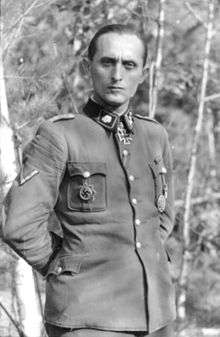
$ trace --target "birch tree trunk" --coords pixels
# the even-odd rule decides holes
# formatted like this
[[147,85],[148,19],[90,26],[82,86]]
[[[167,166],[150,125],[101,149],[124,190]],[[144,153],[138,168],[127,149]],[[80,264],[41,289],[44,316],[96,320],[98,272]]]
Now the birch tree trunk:
[[216,173],[216,150],[215,145],[214,126],[214,119],[212,111],[209,107],[207,110],[207,111],[208,116],[207,125],[208,145],[209,149],[210,171],[210,177],[212,181],[212,183],[215,183]]
[[[29,337],[40,337],[41,333],[42,319],[39,310],[38,301],[36,296],[35,287],[32,269],[23,259],[19,258],[15,268],[15,283],[19,305],[19,309],[21,309],[22,315],[21,320],[25,336]],[[0,169],[4,181],[1,189],[3,194],[6,195],[12,183],[16,176],[17,171],[16,162],[16,158],[13,137],[13,131],[10,125],[9,113],[8,109],[3,68],[3,61],[2,38],[0,44],[0,104],[1,108],[0,115]],[[1,23],[1,33],[3,27]]]
[[35,284],[32,269],[23,259],[19,258],[16,267],[15,271],[16,277],[16,287],[20,309],[21,319],[22,324],[24,332],[27,337],[41,337],[42,321],[42,317],[40,311],[37,294],[35,288]]
[[157,32],[156,49],[156,59],[150,67],[150,79],[151,77],[150,84],[149,105],[149,117],[154,118],[156,111],[158,95],[158,85],[160,74],[162,59],[162,50],[164,35],[164,26],[165,10],[165,6],[166,0],[160,0],[159,3],[159,13],[158,28]]
[[190,270],[192,258],[190,250],[190,220],[191,202],[194,183],[195,174],[197,158],[198,154],[198,149],[200,136],[202,129],[203,118],[204,114],[205,96],[208,78],[209,58],[213,33],[214,5],[214,0],[208,0],[208,23],[206,27],[205,55],[203,65],[203,71],[201,87],[199,103],[197,123],[196,124],[191,153],[188,177],[186,193],[184,205],[184,212],[183,235],[183,256],[180,275],[179,279],[180,291],[178,298],[177,305],[178,317],[183,321],[186,317],[186,293],[187,289],[188,277]]

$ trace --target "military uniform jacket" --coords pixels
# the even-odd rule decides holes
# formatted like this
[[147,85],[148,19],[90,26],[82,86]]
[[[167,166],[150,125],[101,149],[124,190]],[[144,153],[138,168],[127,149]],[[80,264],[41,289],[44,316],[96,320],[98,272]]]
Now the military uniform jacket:
[[[164,247],[164,242],[172,230],[173,224],[173,198],[171,157],[167,134],[164,128],[158,122],[133,114],[132,139],[129,145],[124,141],[120,141],[113,130],[117,119],[113,114],[105,114],[100,107],[89,100],[83,113],[42,123],[24,156],[22,174],[15,181],[6,199],[5,206],[7,218],[3,230],[3,239],[34,268],[46,277],[46,290],[45,321],[55,325],[73,328],[89,327],[107,330],[126,331],[153,331],[166,325],[175,317],[174,294],[169,268],[169,258]],[[61,225],[63,234],[62,242],[48,231],[48,220],[54,210]]]

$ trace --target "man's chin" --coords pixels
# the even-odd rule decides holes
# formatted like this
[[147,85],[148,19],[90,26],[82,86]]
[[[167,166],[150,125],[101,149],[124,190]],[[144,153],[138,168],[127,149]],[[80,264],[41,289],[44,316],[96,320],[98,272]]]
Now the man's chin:
[[122,105],[126,104],[127,101],[123,98],[112,95],[105,97],[103,97],[103,101],[107,103],[106,104],[116,107],[122,106]]

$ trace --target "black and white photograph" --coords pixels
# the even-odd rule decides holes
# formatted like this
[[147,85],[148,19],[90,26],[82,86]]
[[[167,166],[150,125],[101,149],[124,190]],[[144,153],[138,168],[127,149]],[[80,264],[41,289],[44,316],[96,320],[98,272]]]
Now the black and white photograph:
[[0,337],[220,337],[220,8],[220,0],[1,0],[0,5],[0,278]]

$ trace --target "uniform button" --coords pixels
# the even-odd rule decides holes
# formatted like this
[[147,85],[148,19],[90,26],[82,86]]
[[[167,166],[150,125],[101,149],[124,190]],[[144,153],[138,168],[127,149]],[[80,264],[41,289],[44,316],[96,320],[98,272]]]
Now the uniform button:
[[139,250],[142,246],[141,242],[136,242],[136,246]]
[[128,150],[124,149],[123,151],[123,155],[126,156],[128,155]]
[[140,225],[141,223],[140,219],[135,219],[135,223],[136,225]]
[[134,199],[133,197],[132,202],[135,206],[137,203],[137,199],[135,198]]
[[90,176],[90,172],[89,171],[85,171],[84,173],[83,171],[83,177],[85,178],[89,178]]
[[60,274],[62,271],[62,267],[60,266],[59,265],[56,269],[57,274]]
[[129,179],[132,183],[133,182],[135,178],[133,177],[135,176],[131,175],[130,174]]

